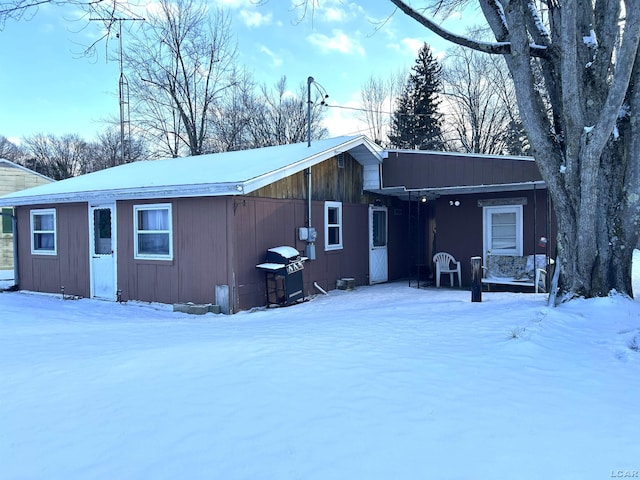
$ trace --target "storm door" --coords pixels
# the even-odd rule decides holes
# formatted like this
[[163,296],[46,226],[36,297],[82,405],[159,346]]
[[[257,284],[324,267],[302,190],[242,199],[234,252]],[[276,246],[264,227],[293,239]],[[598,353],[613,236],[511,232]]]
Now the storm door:
[[110,204],[91,206],[89,210],[90,250],[91,290],[91,297],[116,301],[116,266],[115,243],[115,205]]
[[388,279],[388,253],[387,249],[388,235],[388,215],[386,207],[369,205],[369,280],[371,284],[386,282]]

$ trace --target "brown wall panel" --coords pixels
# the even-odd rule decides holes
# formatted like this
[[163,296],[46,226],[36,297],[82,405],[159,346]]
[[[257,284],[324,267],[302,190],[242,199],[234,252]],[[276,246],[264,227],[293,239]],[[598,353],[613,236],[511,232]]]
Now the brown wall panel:
[[[284,245],[295,247],[304,257],[307,242],[298,240],[298,228],[306,226],[307,216],[307,203],[303,200],[286,200],[246,197],[236,209],[235,223],[237,253],[236,258],[238,289],[238,306],[243,309],[266,304],[265,274],[254,267],[263,262],[268,248]],[[343,250],[325,252],[324,247],[324,201],[314,201],[312,205],[312,224],[318,232],[316,244],[316,260],[306,261],[303,273],[305,296],[319,293],[312,283],[317,282],[323,289],[334,289],[337,278],[354,277],[358,285],[368,284],[368,205],[343,204]]]
[[[53,293],[60,293],[63,285],[67,294],[86,297],[90,295],[89,273],[88,216],[86,204],[80,203],[22,207],[16,209],[18,221],[19,243],[19,264],[20,288],[26,290]],[[55,208],[56,212],[57,252],[56,256],[44,255],[31,255],[30,210],[41,209]]]
[[454,186],[485,185],[505,183],[515,183],[542,180],[534,160],[529,159],[506,157],[495,157],[426,152],[395,152],[391,151],[383,166],[383,183],[384,187],[403,186],[410,188],[434,188]]
[[[229,285],[227,258],[227,199],[204,197],[149,201],[118,201],[118,284],[124,300],[130,299],[168,303],[188,302],[201,303],[215,303],[215,285]],[[174,257],[172,261],[154,260],[135,260],[134,255],[133,237],[134,233],[133,216],[133,205],[167,203],[172,203],[173,239]]]
[[[451,253],[461,264],[463,285],[470,285],[471,279],[470,259],[474,256],[483,256],[483,208],[478,206],[478,200],[520,197],[527,198],[527,204],[523,206],[523,255],[548,253],[554,256],[556,231],[554,217],[547,214],[547,191],[538,189],[535,193],[537,199],[534,205],[534,191],[500,193],[476,195],[460,195],[453,197],[442,197],[436,200],[436,222],[437,226],[436,245],[436,250]],[[548,249],[537,245],[541,236],[546,236],[549,240]],[[460,207],[450,206],[449,200],[460,200]],[[534,230],[534,211],[536,215]]]

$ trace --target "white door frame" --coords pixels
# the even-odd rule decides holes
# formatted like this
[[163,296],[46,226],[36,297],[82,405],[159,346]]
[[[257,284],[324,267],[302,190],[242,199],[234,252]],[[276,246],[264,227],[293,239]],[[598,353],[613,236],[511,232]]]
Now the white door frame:
[[[90,294],[92,298],[96,298],[115,301],[117,294],[117,225],[116,204],[113,202],[106,202],[89,204],[88,212],[89,222],[89,255],[90,277]],[[94,220],[94,211],[104,209],[110,209],[111,213],[111,243],[109,251],[96,253],[96,248]],[[95,281],[99,274],[104,281],[99,284]]]
[[[503,205],[501,206],[487,206],[483,207],[483,261],[486,266],[487,262],[487,255],[491,254],[498,255],[512,255],[523,256],[523,209],[522,205]],[[515,249],[511,250],[499,250],[495,251],[492,246],[491,235],[492,215],[496,213],[515,213],[516,217],[516,242]]]
[[[369,232],[369,284],[388,282],[388,209],[384,206],[369,205],[369,220],[368,224]],[[374,212],[384,212],[385,216],[384,235],[384,245],[374,245]]]

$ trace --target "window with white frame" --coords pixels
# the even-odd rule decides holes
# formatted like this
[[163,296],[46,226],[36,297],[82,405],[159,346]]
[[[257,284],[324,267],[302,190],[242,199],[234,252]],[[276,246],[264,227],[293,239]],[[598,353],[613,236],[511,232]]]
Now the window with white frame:
[[31,253],[43,255],[57,255],[56,222],[56,209],[37,209],[30,211],[31,245]]
[[139,259],[166,260],[172,260],[173,256],[172,223],[172,208],[171,204],[151,204],[147,205],[134,205],[134,258]]
[[522,205],[508,206],[484,207],[485,250],[487,254],[498,255],[523,255],[523,240]]
[[325,204],[325,250],[337,250],[343,248],[342,221],[342,202],[335,202],[327,201]]

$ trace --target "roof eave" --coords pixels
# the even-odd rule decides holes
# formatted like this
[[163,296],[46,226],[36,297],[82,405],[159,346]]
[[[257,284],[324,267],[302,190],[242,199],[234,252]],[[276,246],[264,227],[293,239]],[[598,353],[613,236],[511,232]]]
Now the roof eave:
[[232,183],[187,185],[166,187],[147,187],[132,189],[119,189],[76,192],[72,194],[58,194],[0,198],[0,206],[8,206],[43,205],[63,203],[90,203],[98,201],[102,202],[106,201],[127,200],[158,199],[186,197],[238,195],[245,193],[243,182],[230,182]]

